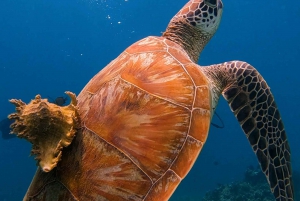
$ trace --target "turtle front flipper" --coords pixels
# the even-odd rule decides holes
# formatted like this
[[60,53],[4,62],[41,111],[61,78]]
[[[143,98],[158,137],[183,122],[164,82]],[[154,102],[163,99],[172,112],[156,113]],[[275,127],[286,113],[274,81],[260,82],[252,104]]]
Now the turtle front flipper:
[[290,155],[290,149],[282,120],[270,89],[266,82],[256,69],[247,63],[238,61],[234,61],[202,68],[201,69],[208,77],[212,84],[212,92],[213,104],[216,105],[220,92],[227,101],[232,111],[239,122],[255,153],[261,166],[262,170],[266,176],[270,186],[271,190],[277,201],[294,201],[294,192],[292,180],[291,160]]
[[16,107],[16,113],[10,114],[8,118],[15,120],[11,126],[12,130],[19,138],[23,138],[29,141],[32,145],[32,149],[31,154],[36,156],[35,158],[38,164],[44,172],[48,172],[57,166],[57,164],[61,158],[63,148],[69,146],[80,127],[79,117],[76,96],[71,92],[67,92],[65,93],[71,97],[71,103],[67,106],[61,107],[53,103],[49,103],[47,99],[41,99],[41,95],[37,95],[29,104],[25,104],[23,101],[15,99],[10,100]]

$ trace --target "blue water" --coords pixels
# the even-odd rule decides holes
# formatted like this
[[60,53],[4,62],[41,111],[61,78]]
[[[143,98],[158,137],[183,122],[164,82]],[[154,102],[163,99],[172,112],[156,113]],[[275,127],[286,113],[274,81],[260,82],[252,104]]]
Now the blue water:
[[[17,98],[27,102],[37,94],[48,97],[64,96],[64,91],[69,90],[78,94],[88,81],[94,75],[122,52],[125,48],[141,38],[151,35],[159,36],[164,30],[172,16],[185,4],[187,0],[97,0],[50,0],[0,0],[0,119],[4,118],[15,109],[8,103],[8,99]],[[292,152],[293,170],[300,170],[300,130],[299,126],[300,112],[299,106],[300,42],[300,1],[265,1],[251,0],[237,1],[223,0],[224,6],[223,17],[218,31],[201,55],[199,65],[207,65],[236,59],[246,61],[256,67],[270,85],[285,124]],[[199,201],[206,191],[214,189],[218,183],[229,183],[233,181],[242,179],[244,172],[249,165],[257,166],[257,161],[239,125],[223,99],[221,99],[217,111],[225,123],[225,129],[211,128],[208,140],[202,152],[192,170],[173,195],[172,200],[187,200],[189,197]],[[36,169],[35,161],[29,157],[30,144],[24,140],[14,139],[4,140],[0,138],[0,201],[10,201],[21,200],[27,189]]]

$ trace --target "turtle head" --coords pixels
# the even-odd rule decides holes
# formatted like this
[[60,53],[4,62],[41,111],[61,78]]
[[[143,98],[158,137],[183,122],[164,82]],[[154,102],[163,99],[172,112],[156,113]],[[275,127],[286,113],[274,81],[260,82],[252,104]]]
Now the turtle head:
[[220,23],[223,9],[223,4],[221,0],[190,0],[171,20],[163,36],[177,43],[183,47],[191,57],[192,60],[197,61],[201,51],[214,34],[216,31]]
[[179,18],[183,18],[191,25],[195,27],[200,31],[206,34],[213,35],[216,31],[219,25],[221,18],[222,14],[223,4],[221,0],[191,0],[179,11],[175,17]]

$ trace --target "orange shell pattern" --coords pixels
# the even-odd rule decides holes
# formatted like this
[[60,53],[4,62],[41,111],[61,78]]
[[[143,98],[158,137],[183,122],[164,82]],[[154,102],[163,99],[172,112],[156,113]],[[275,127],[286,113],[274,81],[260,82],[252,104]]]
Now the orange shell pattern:
[[179,183],[190,170],[203,146],[208,134],[211,117],[211,106],[209,85],[207,80],[200,70],[189,58],[183,49],[178,45],[161,37],[148,37],[137,42],[128,48],[117,58],[101,71],[87,84],[78,97],[81,117],[85,127],[83,136],[88,134],[93,139],[85,149],[90,149],[81,163],[86,163],[86,173],[89,168],[92,175],[87,174],[82,176],[79,180],[86,180],[86,184],[90,190],[90,196],[95,197],[99,196],[111,200],[117,200],[137,198],[148,200],[164,200],[170,197]]
[[[127,200],[138,200],[161,201],[168,200],[180,182],[190,170],[202,148],[208,134],[211,117],[211,99],[208,81],[200,70],[198,66],[191,61],[183,49],[178,45],[161,37],[148,37],[133,44],[101,71],[87,84],[78,97],[78,104],[82,125],[82,132],[77,134],[70,147],[66,148],[56,170],[46,174],[38,171],[33,182],[37,188],[32,188],[27,192],[28,198],[40,194],[35,198],[39,200],[49,196],[49,200],[110,200],[116,201]],[[43,181],[39,181],[39,174],[44,174]]]

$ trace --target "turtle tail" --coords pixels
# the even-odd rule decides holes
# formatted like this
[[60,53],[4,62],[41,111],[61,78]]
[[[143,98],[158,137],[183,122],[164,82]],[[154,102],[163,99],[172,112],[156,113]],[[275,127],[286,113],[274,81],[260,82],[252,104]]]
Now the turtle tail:
[[259,161],[261,168],[269,183],[271,190],[277,201],[294,201],[294,192],[292,179],[291,160],[291,154],[289,145],[281,116],[269,87],[266,82],[256,69],[247,63],[238,61],[233,61],[206,67],[200,69],[208,76],[212,84],[212,93],[218,96],[221,93],[228,103],[231,109],[238,121]]

